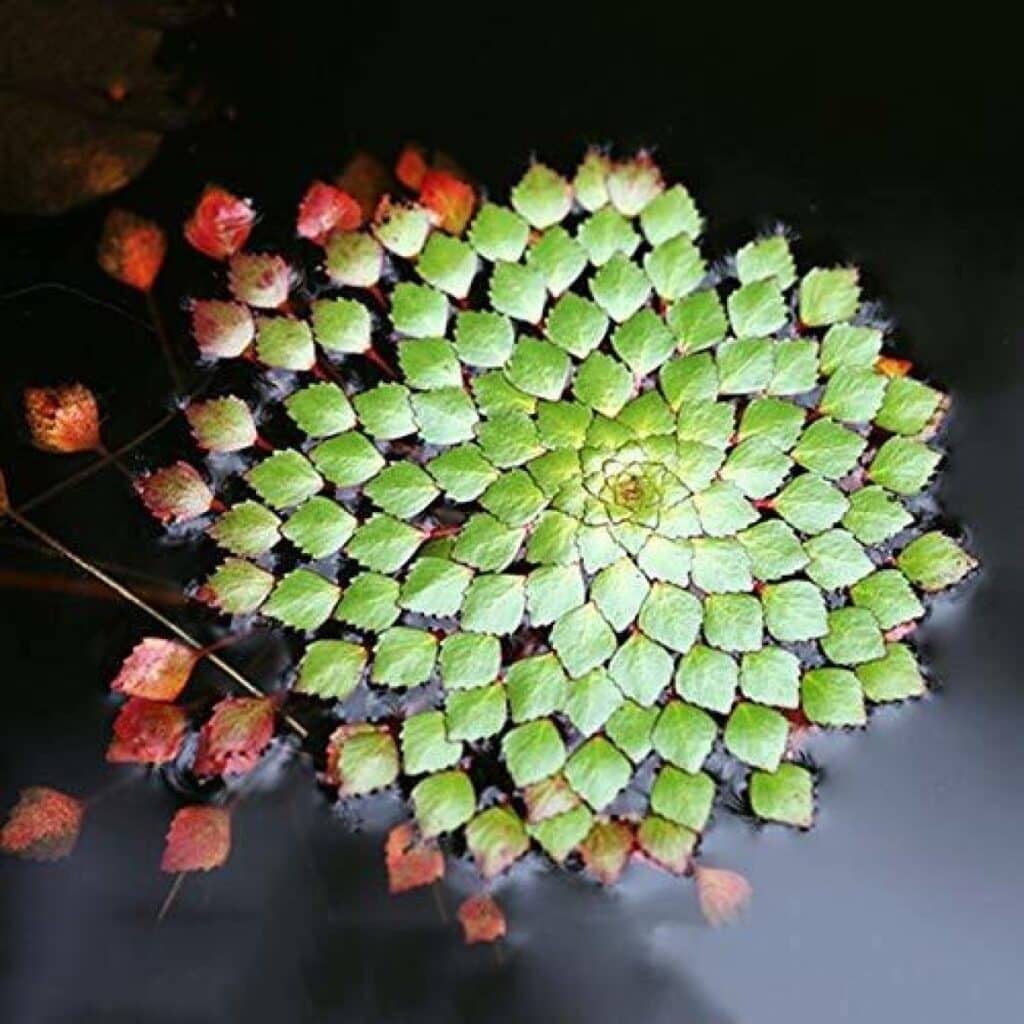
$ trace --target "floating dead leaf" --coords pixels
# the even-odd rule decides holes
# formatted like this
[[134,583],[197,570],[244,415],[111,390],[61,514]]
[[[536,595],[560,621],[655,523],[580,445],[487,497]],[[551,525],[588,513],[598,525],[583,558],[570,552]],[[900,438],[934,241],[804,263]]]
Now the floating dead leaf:
[[113,691],[153,701],[169,702],[175,700],[183,691],[200,656],[200,652],[180,642],[162,638],[148,637],[140,641],[126,658],[111,685]]
[[255,766],[273,736],[275,716],[275,704],[270,698],[234,698],[228,697],[218,702],[211,717],[202,728],[194,766],[195,774],[202,775],[245,774]]
[[174,873],[203,870],[207,871],[222,866],[226,861],[230,851],[231,840],[230,813],[224,808],[205,806],[182,807],[175,815],[168,831],[160,868],[165,872]]
[[187,727],[187,718],[183,709],[173,704],[132,697],[123,707],[114,723],[114,735],[107,751],[106,760],[113,763],[138,763],[157,764],[173,760],[181,751]]
[[99,413],[95,397],[87,387],[78,383],[51,387],[30,387],[25,389],[23,398],[26,420],[34,444],[45,452],[67,454],[99,450],[102,446],[99,428]]
[[468,944],[493,942],[505,936],[507,928],[504,913],[490,894],[482,893],[468,897],[461,905],[457,913],[464,932],[464,940]]
[[122,209],[114,209],[108,215],[104,223],[98,249],[98,262],[104,271],[120,282],[144,292],[150,291],[162,265],[166,251],[166,236],[158,224]]
[[50,787],[30,787],[21,791],[19,800],[12,810],[0,833],[0,850],[27,859],[42,861],[51,861],[63,858],[70,854],[78,838],[84,813],[84,803]]
[[393,828],[387,838],[385,853],[389,880],[389,892],[395,894],[433,883],[444,876],[445,866],[444,859],[436,841],[422,838],[412,823],[406,822]]
[[697,864],[694,868],[694,872],[700,908],[705,919],[713,926],[719,926],[730,922],[739,916],[748,903],[752,893],[751,885],[744,876],[734,871],[707,867]]

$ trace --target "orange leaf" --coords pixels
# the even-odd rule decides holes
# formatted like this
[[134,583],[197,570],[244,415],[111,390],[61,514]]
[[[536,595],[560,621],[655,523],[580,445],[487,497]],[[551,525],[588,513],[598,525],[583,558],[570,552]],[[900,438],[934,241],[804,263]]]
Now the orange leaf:
[[426,175],[423,180],[419,198],[421,203],[432,212],[437,223],[444,230],[452,234],[458,235],[462,233],[472,214],[475,201],[475,192],[471,186],[445,171],[431,170]]
[[183,745],[187,726],[187,718],[184,711],[176,705],[133,697],[122,708],[114,724],[114,735],[106,754],[107,761],[114,763],[148,763],[155,764],[170,761],[177,757]]
[[444,876],[445,864],[443,856],[436,842],[421,838],[412,823],[406,822],[393,828],[387,837],[386,846],[386,863],[389,879],[389,892],[395,894],[433,883]]
[[309,187],[300,204],[296,231],[300,236],[321,244],[332,230],[350,231],[356,230],[362,222],[362,212],[356,200],[343,190],[321,181],[314,181]]
[[185,225],[184,232],[187,241],[200,252],[215,259],[222,260],[237,252],[245,243],[251,231],[255,217],[254,212],[248,203],[219,186],[208,185],[201,195],[196,207]]
[[149,512],[161,522],[182,522],[198,517],[209,510],[214,500],[213,494],[197,470],[182,460],[171,465],[142,476],[135,481],[135,489]]
[[912,361],[888,356],[880,356],[876,359],[875,366],[879,372],[888,377],[900,377],[908,375],[913,367]]
[[81,827],[84,811],[84,803],[57,790],[46,787],[29,787],[21,791],[19,801],[12,810],[0,833],[0,850],[28,859],[43,861],[51,861],[63,858],[70,854],[76,843]]
[[225,863],[230,851],[231,839],[230,816],[227,809],[208,806],[188,806],[177,811],[170,825],[161,862],[161,869],[166,872],[173,873],[203,870],[207,871],[221,866]]
[[79,383],[54,387],[26,388],[23,395],[26,420],[35,446],[51,453],[73,453],[98,450],[102,445],[99,429],[99,414],[95,398],[88,388]]
[[395,167],[395,175],[400,183],[412,191],[419,191],[428,170],[428,166],[423,149],[415,144],[407,144],[400,154]]
[[467,944],[486,942],[493,942],[506,935],[506,920],[502,910],[490,895],[482,893],[468,897],[461,905],[457,913],[464,932],[464,939]]
[[117,675],[111,684],[111,690],[151,701],[168,702],[175,700],[183,690],[200,656],[199,652],[177,641],[150,637],[139,642],[124,661]]
[[98,249],[98,262],[104,271],[120,282],[144,292],[150,290],[162,266],[166,251],[166,236],[158,224],[121,209],[114,209],[108,215],[104,223]]
[[211,717],[202,728],[193,771],[199,775],[244,774],[254,767],[273,736],[275,719],[275,703],[269,698],[236,698],[230,697],[217,702]]
[[718,926],[734,920],[742,911],[748,903],[753,890],[746,878],[741,874],[729,870],[704,867],[698,864],[694,869],[699,904],[701,911],[707,922],[713,926]]

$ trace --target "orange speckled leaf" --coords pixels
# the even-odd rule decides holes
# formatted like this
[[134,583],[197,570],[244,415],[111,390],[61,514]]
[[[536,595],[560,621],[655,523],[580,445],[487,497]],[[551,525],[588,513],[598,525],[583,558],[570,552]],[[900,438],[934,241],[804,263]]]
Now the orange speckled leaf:
[[888,377],[902,377],[908,375],[913,368],[913,364],[910,360],[887,356],[881,356],[876,359],[875,366],[879,372]]
[[29,387],[24,390],[24,405],[26,420],[35,446],[45,451],[56,453],[73,453],[97,450],[102,445],[99,429],[99,413],[95,398],[88,388],[79,383],[54,387]]
[[176,705],[133,697],[123,706],[113,726],[114,735],[106,753],[107,762],[116,763],[164,763],[177,757],[183,745],[187,726],[186,712]]
[[226,259],[235,253],[244,245],[250,234],[254,220],[254,212],[249,204],[221,187],[209,185],[203,192],[184,229],[186,239],[196,249],[206,255],[219,260]]
[[420,202],[432,212],[437,223],[443,230],[455,235],[462,233],[472,214],[475,202],[475,193],[473,187],[446,171],[438,170],[431,170],[424,177],[420,194]]
[[459,907],[458,916],[464,932],[464,939],[467,944],[494,942],[506,935],[506,920],[502,910],[490,895],[483,893],[469,896]]
[[362,222],[362,212],[358,203],[352,196],[336,186],[320,181],[314,181],[307,190],[299,206],[297,232],[300,236],[321,244],[330,232],[335,230],[356,231]]
[[707,922],[715,927],[733,921],[742,911],[748,903],[753,890],[746,878],[741,874],[729,870],[712,868],[696,865],[694,871],[700,909]]
[[0,833],[0,850],[28,859],[43,861],[51,861],[63,858],[70,854],[78,838],[84,813],[84,803],[50,787],[30,787],[21,791],[19,800],[12,810]]
[[108,215],[104,223],[98,249],[98,261],[102,269],[112,277],[124,284],[144,292],[150,290],[162,266],[166,251],[166,236],[158,224],[121,209],[114,209]]
[[444,876],[445,861],[436,841],[422,838],[412,823],[406,822],[393,828],[388,836],[386,844],[386,863],[389,879],[389,892],[395,894],[433,883]]
[[269,698],[236,698],[230,697],[217,702],[211,717],[202,728],[194,766],[195,774],[203,775],[244,774],[254,767],[273,736],[275,717],[275,703]]
[[196,469],[182,460],[171,465],[140,477],[135,481],[135,489],[149,512],[161,522],[183,522],[197,517],[208,511],[214,501],[214,497],[208,486]]
[[188,806],[180,809],[174,816],[166,838],[166,843],[161,862],[161,870],[172,873],[202,870],[206,871],[222,866],[226,861],[230,851],[231,839],[230,815],[227,809],[208,806]]
[[403,149],[396,163],[395,174],[400,183],[412,191],[419,191],[422,186],[423,180],[428,171],[428,165],[422,147],[414,144],[407,144]]
[[117,675],[111,684],[111,689],[130,696],[144,698],[151,701],[170,702],[176,699],[184,688],[200,656],[199,652],[177,641],[160,638],[146,638],[139,642],[124,661]]

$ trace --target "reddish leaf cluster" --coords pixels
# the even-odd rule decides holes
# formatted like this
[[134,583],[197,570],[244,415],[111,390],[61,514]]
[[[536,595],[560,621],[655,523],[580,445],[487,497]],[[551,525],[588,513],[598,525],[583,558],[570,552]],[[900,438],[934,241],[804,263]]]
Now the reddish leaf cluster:
[[248,203],[219,186],[208,185],[202,194],[192,214],[185,224],[184,233],[188,242],[200,252],[214,259],[225,260],[242,248],[250,234],[255,216],[254,212]]
[[114,209],[108,215],[104,223],[98,249],[98,262],[104,271],[119,282],[144,292],[151,289],[163,263],[166,251],[166,237],[160,225],[122,209]]
[[406,822],[392,829],[386,841],[385,856],[389,880],[389,892],[395,894],[433,883],[444,876],[445,866],[444,858],[436,842],[421,837],[413,824]]
[[213,493],[196,469],[182,460],[171,465],[142,476],[135,481],[135,489],[149,512],[161,522],[182,522],[198,517],[209,510],[214,501]]
[[422,148],[410,143],[404,148],[397,161],[395,171],[397,179],[409,190],[417,193],[419,202],[430,211],[436,224],[443,230],[456,235],[462,233],[472,214],[476,198],[475,191],[443,156],[436,154],[433,165],[429,164]]
[[466,944],[493,942],[505,936],[507,928],[504,913],[492,897],[485,893],[469,896],[459,907],[458,917],[463,929]]
[[84,811],[84,803],[50,787],[30,787],[21,791],[19,800],[0,832],[0,848],[3,852],[38,861],[53,861],[67,856],[75,846],[81,827]]
[[150,637],[139,642],[124,661],[111,686],[112,690],[134,697],[140,697],[149,701],[172,702],[181,694],[200,656],[200,652],[177,641]]
[[51,387],[30,387],[25,389],[23,398],[26,420],[34,444],[44,451],[63,454],[99,450],[102,446],[99,427],[99,413],[95,397],[87,387],[78,383]]
[[345,191],[333,185],[320,181],[314,181],[307,190],[299,206],[297,232],[300,236],[321,244],[332,231],[354,231],[362,224],[362,211],[358,202]]
[[227,809],[208,806],[191,806],[178,809],[170,825],[161,862],[161,870],[172,873],[202,870],[206,871],[222,866],[226,861],[230,851],[231,839],[230,815]]
[[197,775],[245,774],[254,767],[273,736],[275,719],[275,704],[271,698],[239,698],[229,697],[218,702],[211,717],[202,728],[194,768]]
[[187,718],[185,712],[176,705],[133,697],[122,708],[114,724],[114,736],[107,750],[107,761],[114,763],[141,763],[156,764],[170,761],[177,757],[183,745],[187,728]]

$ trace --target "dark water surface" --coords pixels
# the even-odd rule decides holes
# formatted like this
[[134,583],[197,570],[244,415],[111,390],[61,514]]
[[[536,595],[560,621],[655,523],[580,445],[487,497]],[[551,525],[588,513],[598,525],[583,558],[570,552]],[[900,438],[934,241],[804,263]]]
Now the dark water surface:
[[[935,607],[917,637],[935,684],[927,700],[874,714],[868,731],[815,738],[810,750],[823,766],[816,828],[803,835],[719,815],[704,844],[705,862],[743,870],[756,892],[743,922],[716,932],[699,922],[691,885],[637,864],[613,893],[575,877],[525,864],[497,890],[512,929],[499,959],[492,948],[463,948],[451,915],[473,879],[455,868],[445,889],[446,924],[430,891],[387,896],[379,832],[353,831],[330,810],[306,763],[283,764],[237,809],[233,855],[224,870],[188,881],[166,922],[153,923],[168,881],[156,868],[176,795],[158,778],[107,767],[102,760],[113,715],[106,684],[126,650],[149,627],[122,604],[53,594],[0,591],[3,711],[0,715],[0,803],[8,807],[23,784],[50,784],[84,796],[127,778],[92,808],[75,856],[55,867],[0,861],[0,1019],[18,1024],[215,1021],[671,1021],[675,1024],[1012,1020],[1019,1017],[1024,689],[1022,684],[1024,377],[1021,352],[1024,294],[1022,181],[1007,118],[1015,105],[994,58],[972,67],[876,40],[852,40],[849,53],[759,39],[738,47],[726,26],[654,20],[637,7],[628,26],[523,13],[473,22],[426,9],[347,12],[328,22],[250,7],[237,27],[197,41],[190,58],[234,96],[240,118],[174,140],[123,202],[175,224],[208,177],[254,196],[266,216],[259,239],[285,232],[307,180],[338,168],[354,145],[389,154],[408,136],[445,147],[481,180],[506,187],[531,151],[569,168],[590,140],[654,145],[668,175],[687,181],[712,224],[711,248],[725,252],[754,228],[780,219],[800,231],[803,257],[855,260],[897,324],[905,353],[954,396],[940,500],[984,564],[981,576]],[[17,397],[24,383],[81,378],[99,393],[111,447],[155,420],[166,406],[166,380],[150,334],[120,316],[56,291],[3,300],[0,460],[19,499],[78,466],[29,451],[20,430]],[[196,576],[195,554],[162,541],[117,472],[109,469],[36,517],[76,549],[170,582]],[[72,284],[103,300],[132,303],[91,265],[101,210],[91,209],[50,225],[3,224],[0,293],[48,279]],[[0,566],[64,572],[1,529]],[[186,286],[172,258],[162,300]]]

